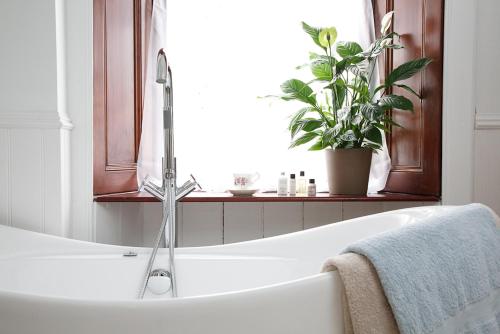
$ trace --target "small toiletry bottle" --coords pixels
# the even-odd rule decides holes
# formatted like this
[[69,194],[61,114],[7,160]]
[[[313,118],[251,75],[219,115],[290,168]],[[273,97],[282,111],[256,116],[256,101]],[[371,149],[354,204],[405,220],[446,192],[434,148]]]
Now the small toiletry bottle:
[[289,195],[291,196],[295,196],[296,194],[296,183],[295,174],[290,174],[289,187]]
[[309,179],[308,190],[307,192],[308,196],[316,196],[316,188],[315,179]]
[[286,177],[284,172],[282,172],[278,180],[278,188],[277,190],[278,196],[285,196],[287,195],[288,181]]
[[297,194],[302,195],[304,195],[303,196],[307,194],[307,185],[304,171],[300,171],[300,175],[297,181]]

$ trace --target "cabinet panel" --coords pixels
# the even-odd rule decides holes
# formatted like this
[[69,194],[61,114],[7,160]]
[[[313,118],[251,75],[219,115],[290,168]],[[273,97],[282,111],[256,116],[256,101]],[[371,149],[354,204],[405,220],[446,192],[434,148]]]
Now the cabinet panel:
[[328,224],[337,222],[342,220],[342,203],[332,203],[310,202],[304,202],[304,229],[316,227]]
[[303,229],[303,203],[264,203],[264,237],[268,237],[299,231]]
[[224,203],[224,242],[225,244],[262,238],[264,234],[263,227],[263,203]]
[[197,246],[219,245],[223,243],[223,203],[182,203],[182,230],[182,247]]
[[342,220],[346,220],[368,215],[379,213],[384,211],[383,202],[342,202]]

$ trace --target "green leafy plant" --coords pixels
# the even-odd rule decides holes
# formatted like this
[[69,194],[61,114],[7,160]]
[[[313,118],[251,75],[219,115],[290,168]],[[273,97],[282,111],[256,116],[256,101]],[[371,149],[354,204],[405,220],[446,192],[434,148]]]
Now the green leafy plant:
[[370,84],[376,67],[377,58],[389,49],[397,50],[404,47],[399,43],[399,34],[390,31],[393,11],[383,17],[381,27],[381,36],[365,50],[356,42],[342,41],[336,42],[337,31],[334,27],[324,28],[316,28],[302,22],[303,29],[312,39],[315,44],[322,50],[322,54],[311,52],[309,63],[298,68],[309,67],[314,78],[307,83],[294,78],[286,81],[280,86],[283,94],[278,97],[286,101],[299,101],[305,105],[291,117],[289,125],[292,140],[290,148],[312,142],[311,150],[319,150],[327,148],[358,148],[365,147],[377,150],[382,147],[382,132],[389,132],[392,126],[400,126],[392,120],[388,110],[395,109],[413,112],[413,102],[404,96],[388,93],[392,91],[391,87],[399,87],[417,96],[419,95],[403,82],[426,67],[432,61],[427,58],[412,60],[397,67],[387,77],[384,83],[374,87]]

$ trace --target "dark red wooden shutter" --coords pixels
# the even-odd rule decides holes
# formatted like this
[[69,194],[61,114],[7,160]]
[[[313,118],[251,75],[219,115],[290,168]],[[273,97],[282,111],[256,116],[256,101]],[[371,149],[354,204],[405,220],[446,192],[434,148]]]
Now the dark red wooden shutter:
[[401,41],[405,48],[388,54],[381,63],[381,74],[383,79],[392,69],[409,60],[422,57],[429,57],[434,61],[421,73],[405,82],[412,87],[421,95],[422,100],[398,88],[394,88],[394,93],[406,96],[411,99],[416,109],[413,114],[401,111],[392,111],[393,119],[405,128],[393,128],[393,132],[387,135],[388,147],[392,162],[392,168],[384,191],[393,192],[441,196],[441,139],[443,44],[443,32],[444,0],[434,0],[430,1],[422,0],[373,0],[376,28],[376,33],[380,31],[380,20],[386,12],[394,10],[393,30],[401,34]]
[[94,136],[94,195],[131,191],[137,190],[136,173],[136,165],[141,129],[145,50],[147,50],[148,31],[150,23],[151,9],[150,0],[94,0],[94,39],[93,43],[94,49]]

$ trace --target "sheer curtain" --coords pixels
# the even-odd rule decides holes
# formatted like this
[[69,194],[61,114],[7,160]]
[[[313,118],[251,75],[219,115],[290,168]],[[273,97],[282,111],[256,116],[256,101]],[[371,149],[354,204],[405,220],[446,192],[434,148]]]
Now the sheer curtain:
[[[315,178],[319,190],[327,190],[324,152],[308,152],[306,146],[288,150],[290,137],[287,127],[290,115],[300,107],[292,102],[264,99],[257,97],[280,93],[280,84],[289,78],[311,79],[308,69],[296,70],[297,66],[308,62],[308,51],[320,51],[302,30],[300,22],[304,21],[314,26],[336,26],[339,40],[355,40],[366,48],[374,38],[373,14],[370,0],[310,0],[306,2],[295,0],[264,0],[242,1],[220,0],[168,0],[166,43],[167,56],[173,72],[174,92],[174,117],[176,136],[175,146],[179,179],[183,180],[192,172],[206,190],[223,191],[230,187],[233,172],[259,172],[261,176],[259,187],[264,190],[275,189],[279,172],[296,173],[304,169],[307,178]],[[162,106],[152,93],[153,103],[145,103],[143,130],[139,167],[145,167],[138,175],[155,174],[143,170],[157,170],[161,164],[161,141],[144,140],[144,132],[157,131],[162,118],[156,118]],[[386,151],[374,155],[369,190],[373,192],[384,187],[390,165]],[[158,155],[154,157],[142,153],[146,151]],[[156,59],[152,53],[148,59]]]
[[137,166],[137,174],[139,186],[148,174],[159,186],[161,184],[162,176],[163,139],[163,93],[162,86],[156,83],[156,57],[159,49],[166,47],[166,34],[167,28],[166,23],[167,17],[166,4],[167,0],[154,0],[153,4],[150,35],[148,46],[148,53],[146,67],[143,116],[141,138]]

